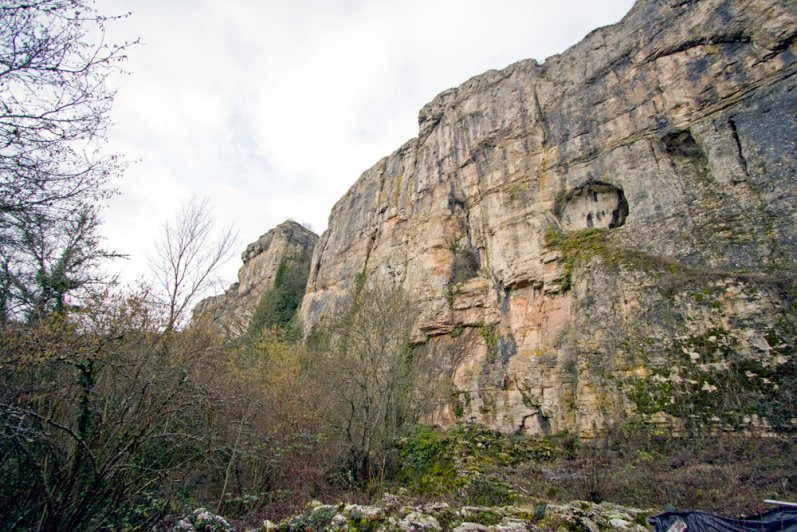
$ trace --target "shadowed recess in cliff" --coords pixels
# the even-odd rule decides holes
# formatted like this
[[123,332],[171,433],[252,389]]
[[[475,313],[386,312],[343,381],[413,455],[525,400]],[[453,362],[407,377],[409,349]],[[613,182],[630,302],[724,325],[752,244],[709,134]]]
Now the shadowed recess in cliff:
[[628,203],[622,189],[609,183],[597,182],[592,182],[568,192],[555,209],[563,229],[568,230],[574,230],[590,228],[606,228],[610,229],[623,226],[629,211]]

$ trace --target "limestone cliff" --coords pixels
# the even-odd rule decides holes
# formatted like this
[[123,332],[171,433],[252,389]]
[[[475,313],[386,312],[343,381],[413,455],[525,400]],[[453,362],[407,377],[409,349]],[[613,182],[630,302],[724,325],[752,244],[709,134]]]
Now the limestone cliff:
[[238,272],[238,282],[229,287],[224,294],[203,300],[194,309],[193,321],[204,321],[218,333],[231,337],[239,336],[246,330],[253,312],[265,291],[273,287],[280,264],[284,261],[304,262],[312,253],[319,238],[316,234],[297,223],[289,220],[272,229],[247,246],[241,257],[243,264]]
[[754,389],[760,405],[786,388],[777,378],[791,371],[794,266],[797,255],[797,57],[797,6],[789,0],[640,0],[620,23],[591,32],[582,42],[540,64],[530,59],[481,75],[439,95],[419,112],[419,135],[366,171],[332,210],[328,229],[317,244],[300,316],[310,327],[339,306],[362,271],[370,282],[401,285],[415,296],[424,309],[416,327],[417,340],[426,343],[452,398],[432,420],[442,424],[468,418],[501,430],[540,433],[567,429],[587,436],[624,417],[640,415],[663,422],[709,415],[724,423],[723,408],[742,422],[795,423],[788,408],[752,409],[725,403]]

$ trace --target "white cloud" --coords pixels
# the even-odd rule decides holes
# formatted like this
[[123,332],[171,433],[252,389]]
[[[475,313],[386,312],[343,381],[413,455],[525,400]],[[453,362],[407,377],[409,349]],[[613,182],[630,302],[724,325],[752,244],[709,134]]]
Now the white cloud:
[[[111,26],[111,40],[118,41],[140,37],[144,44],[131,50],[127,76],[118,80],[119,91],[113,114],[115,125],[110,133],[110,149],[137,161],[118,185],[121,193],[107,208],[105,232],[110,246],[133,255],[131,262],[116,265],[128,280],[145,273],[144,256],[150,252],[161,222],[174,213],[181,202],[194,194],[210,196],[221,226],[236,223],[244,244],[289,217],[311,223],[318,232],[325,228],[331,206],[367,168],[417,134],[417,111],[438,93],[488,69],[502,67],[529,56],[540,60],[575,43],[593,28],[617,21],[631,6],[632,0],[575,0],[552,2],[537,0],[333,0],[236,0],[232,1],[136,0],[100,0],[98,7],[105,15],[133,9],[133,16]],[[224,272],[230,282],[238,266],[237,259]]]

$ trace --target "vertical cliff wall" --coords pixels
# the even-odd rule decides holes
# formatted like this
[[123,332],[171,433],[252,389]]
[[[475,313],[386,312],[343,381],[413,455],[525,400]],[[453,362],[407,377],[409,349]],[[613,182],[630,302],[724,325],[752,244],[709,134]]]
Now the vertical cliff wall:
[[[440,407],[434,421],[443,424],[466,418],[506,431],[541,433],[568,429],[587,436],[628,415],[666,421],[717,407],[726,397],[716,380],[732,381],[741,366],[728,362],[730,356],[751,362],[748,379],[765,395],[778,390],[763,370],[787,363],[781,329],[791,318],[797,238],[797,120],[796,4],[788,0],[640,0],[619,24],[594,31],[580,43],[541,64],[529,59],[476,77],[441,94],[419,112],[419,135],[364,173],[332,210],[328,228],[316,246],[301,316],[309,327],[337,308],[362,271],[370,282],[400,285],[415,295],[423,310],[415,332],[438,364],[441,386],[450,386],[452,401]],[[774,413],[733,411],[748,423]],[[681,392],[700,404],[672,401]]]

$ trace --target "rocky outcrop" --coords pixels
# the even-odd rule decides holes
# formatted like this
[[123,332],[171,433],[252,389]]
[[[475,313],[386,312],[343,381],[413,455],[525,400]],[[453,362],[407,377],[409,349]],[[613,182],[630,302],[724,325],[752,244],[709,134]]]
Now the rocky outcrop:
[[460,419],[477,421],[497,429],[531,434],[571,430],[587,437],[624,417],[642,415],[665,423],[723,409],[748,423],[792,423],[790,411],[750,411],[723,403],[727,384],[777,399],[784,388],[773,380],[790,358],[794,266],[797,255],[797,75],[797,10],[790,0],[640,0],[620,23],[591,32],[582,42],[540,64],[530,59],[481,75],[439,95],[419,112],[419,135],[366,171],[332,210],[328,229],[317,244],[300,316],[310,327],[340,306],[358,278],[405,287],[423,307],[414,334],[439,365],[440,385],[450,386],[452,401],[439,407],[433,421],[445,425]]
[[238,272],[238,282],[230,286],[224,294],[202,300],[194,309],[193,322],[203,322],[215,332],[226,337],[240,336],[246,330],[252,315],[264,292],[273,287],[280,264],[284,261],[292,261],[298,264],[306,262],[318,240],[318,236],[298,223],[289,220],[272,229],[247,246],[241,257],[243,264]]
[[353,530],[487,532],[527,532],[544,530],[647,531],[646,519],[650,512],[609,503],[596,504],[583,501],[574,501],[568,504],[556,504],[540,502],[535,505],[498,507],[465,506],[457,509],[444,502],[432,502],[422,505],[413,506],[390,494],[384,494],[380,505],[361,505],[341,503],[336,505],[323,504],[317,501],[311,502],[305,512],[285,520],[277,525],[267,520],[259,530],[267,531],[320,530],[342,531]]

